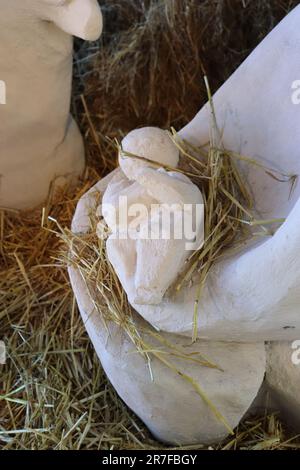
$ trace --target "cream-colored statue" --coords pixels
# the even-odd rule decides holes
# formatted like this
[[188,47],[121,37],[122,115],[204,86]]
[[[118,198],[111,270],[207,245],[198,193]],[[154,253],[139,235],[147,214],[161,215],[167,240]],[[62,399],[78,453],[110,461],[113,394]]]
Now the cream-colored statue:
[[102,32],[102,16],[97,0],[0,0],[0,90],[2,97],[2,105],[0,101],[0,206],[15,209],[26,209],[42,203],[47,196],[50,183],[60,177],[71,178],[80,174],[84,167],[84,148],[78,128],[69,112],[72,76],[72,35],[88,40],[96,40]]
[[[228,435],[228,431],[222,422],[216,418],[209,407],[199,396],[190,385],[156,359],[151,360],[152,380],[145,359],[134,351],[134,347],[130,339],[115,325],[105,326],[85,281],[77,268],[69,267],[70,279],[84,323],[92,342],[110,381],[124,401],[145,423],[157,439],[174,444],[208,443],[217,442]],[[245,344],[205,341],[191,345],[191,338],[161,332],[162,338],[178,348],[182,348],[186,354],[202,354],[219,366],[222,370],[208,368],[189,361],[179,361],[185,373],[196,381],[231,427],[235,428],[257,395],[265,375],[265,348],[263,343]],[[116,170],[101,181],[80,200],[73,220],[72,229],[74,233],[84,233],[90,229],[90,211],[98,211],[99,193],[103,196],[114,178],[120,178],[120,170]],[[144,327],[146,322],[141,322],[139,315],[134,314],[135,321]]]
[[[244,163],[243,169],[255,200],[256,207],[261,219],[286,218],[285,222],[273,237],[264,239],[255,247],[217,264],[211,272],[202,296],[199,308],[201,315],[200,337],[221,340],[239,341],[294,340],[300,337],[299,295],[300,289],[300,230],[300,184],[296,185],[291,193],[291,186],[275,180],[256,166]],[[255,159],[282,173],[293,175],[300,175],[299,149],[300,145],[300,106],[294,99],[294,84],[300,74],[298,63],[300,32],[300,7],[297,7],[274,29],[215,95],[214,100],[219,128],[222,129],[224,147]],[[197,285],[173,299],[167,299],[158,306],[135,306],[138,312],[148,321],[165,331],[191,336],[193,311]],[[203,145],[209,140],[210,124],[210,106],[205,106],[198,114],[178,135],[197,145]]]
[[157,128],[144,128],[131,132],[122,142],[123,151],[160,163],[172,171],[167,171],[161,167],[155,168],[148,162],[120,155],[120,166],[122,170],[110,182],[103,196],[102,211],[104,218],[112,232],[107,241],[108,256],[124,287],[131,302],[144,305],[160,304],[167,290],[177,278],[192,250],[196,249],[203,243],[204,233],[204,207],[201,192],[185,175],[175,171],[179,160],[179,152],[167,133]]
[[[291,194],[289,186],[269,177],[257,166],[244,164],[243,169],[251,186],[257,209],[263,219],[283,217],[287,219],[274,235],[241,253],[216,264],[210,273],[199,306],[199,336],[203,339],[193,346],[193,351],[202,351],[223,368],[224,372],[187,365],[187,373],[198,381],[232,427],[241,419],[257,394],[265,372],[264,341],[277,341],[268,348],[267,382],[278,399],[279,406],[300,424],[299,363],[293,363],[294,344],[287,342],[300,339],[300,185],[296,186]],[[214,100],[218,123],[222,130],[224,147],[260,161],[282,173],[295,175],[300,173],[300,101],[297,97],[299,80],[300,6],[298,6],[274,29],[216,94]],[[110,335],[104,328],[83,280],[75,269],[70,268],[71,282],[86,326],[101,361],[111,381],[120,395],[160,439],[174,443],[215,442],[226,433],[207,408],[175,374],[154,362],[154,383],[150,379],[142,357],[131,354],[130,340],[119,334],[115,327]],[[191,338],[196,282],[175,296],[167,292],[158,306],[131,302],[135,310],[137,319],[142,317],[160,331],[164,337],[179,345],[187,345]],[[97,210],[95,194],[99,191],[103,194],[119,170],[102,181],[79,202],[73,223],[74,232],[83,232],[89,229],[89,212]],[[180,136],[197,145],[205,144],[209,139],[209,109],[206,105],[194,119],[180,132]],[[121,279],[125,290],[129,293],[132,277]]]

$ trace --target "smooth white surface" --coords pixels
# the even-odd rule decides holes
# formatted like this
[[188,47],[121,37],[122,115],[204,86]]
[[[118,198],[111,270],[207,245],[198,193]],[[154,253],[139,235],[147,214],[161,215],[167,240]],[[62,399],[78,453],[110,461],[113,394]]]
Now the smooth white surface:
[[[109,183],[103,196],[102,211],[105,220],[112,232],[106,243],[108,256],[132,304],[147,305],[157,305],[161,303],[164,295],[182,270],[187,259],[191,254],[191,245],[195,244],[195,249],[202,245],[204,237],[204,206],[201,191],[186,176],[175,171],[167,171],[162,168],[153,168],[149,162],[130,158],[120,158],[121,170]],[[123,149],[135,155],[175,168],[179,158],[178,150],[166,132],[156,128],[144,128],[133,131],[123,139],[122,145]],[[191,229],[190,237],[187,229]],[[180,227],[182,234],[178,233]]]
[[[0,172],[1,176],[0,195],[0,207],[23,209],[31,208],[43,202],[48,194],[50,183],[60,177],[72,178],[80,174],[84,167],[84,152],[82,140],[76,124],[69,114],[72,76],[72,34],[85,39],[95,39],[100,35],[102,28],[102,19],[97,0],[73,0],[67,3],[56,0],[0,0],[0,29],[1,33],[0,48],[0,79],[6,83],[6,104],[0,106]],[[60,178],[59,183],[65,182],[65,178]]]
[[[139,230],[137,239],[127,235],[125,230],[119,223],[116,227],[112,224],[113,234],[107,239],[107,250],[109,259],[121,281],[131,303],[146,304],[160,304],[165,293],[177,278],[178,274],[183,268],[187,259],[191,254],[188,244],[192,242],[198,245],[203,241],[204,225],[204,208],[201,192],[189,180],[170,173],[150,169],[146,169],[140,173],[136,182],[132,183],[121,173],[112,180],[108,188],[108,194],[114,193],[113,198],[105,197],[105,201],[113,207],[114,199],[118,196],[127,197],[128,208],[133,206],[135,199],[138,204],[143,204],[143,211],[139,217]],[[198,237],[193,240],[189,240],[185,237],[176,240],[172,228],[184,219],[190,226],[194,226]],[[162,221],[167,221],[171,220],[170,239],[158,239],[146,238],[150,231],[161,228]],[[194,209],[190,212],[184,209],[184,204],[190,204]],[[136,214],[134,218],[126,217],[127,225],[133,224]],[[196,221],[196,205],[199,205],[199,216]],[[125,186],[120,184],[120,178],[125,180]],[[110,216],[106,216],[106,221],[109,225]],[[169,209],[173,203],[176,209]],[[155,211],[151,210],[155,204]],[[122,239],[123,233],[126,238]]]
[[[169,167],[176,168],[179,160],[179,152],[169,136],[167,132],[155,127],[142,127],[144,128],[132,130],[122,141],[121,146],[124,151],[162,164]],[[146,163],[137,159],[129,158],[123,155],[119,155],[119,164],[125,175],[131,180],[136,180],[140,168],[144,168]]]

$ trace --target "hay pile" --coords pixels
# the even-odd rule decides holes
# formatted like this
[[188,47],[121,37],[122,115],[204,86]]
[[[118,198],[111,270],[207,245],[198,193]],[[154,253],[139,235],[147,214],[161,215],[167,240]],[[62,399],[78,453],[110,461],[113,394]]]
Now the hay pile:
[[[137,0],[102,1],[106,21],[106,32],[101,41],[90,45],[76,42],[73,109],[86,140],[89,167],[83,180],[77,188],[49,198],[44,216],[51,215],[63,226],[69,226],[76,202],[81,195],[103,175],[110,171],[116,164],[116,152],[106,136],[119,139],[131,129],[142,124],[178,128],[190,119],[205,101],[206,93],[202,80],[201,64],[209,76],[214,90],[285,13],[287,3],[278,0],[261,2],[257,0],[229,1]],[[106,379],[78,314],[65,269],[56,257],[62,243],[55,234],[41,226],[42,209],[26,214],[0,212],[0,339],[4,339],[8,352],[8,363],[1,367],[0,384],[0,446],[5,449],[120,449],[163,448],[153,441],[144,426],[132,415],[118,398]],[[300,441],[290,436],[275,415],[252,418],[241,424],[234,437],[215,447],[220,448],[282,449],[299,447]],[[289,2],[289,7],[297,2]]]

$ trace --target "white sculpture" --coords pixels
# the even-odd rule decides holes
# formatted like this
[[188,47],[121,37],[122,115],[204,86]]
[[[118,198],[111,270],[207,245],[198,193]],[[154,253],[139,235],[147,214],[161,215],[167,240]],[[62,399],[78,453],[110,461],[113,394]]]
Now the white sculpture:
[[27,209],[43,202],[48,194],[50,182],[61,176],[70,178],[79,175],[84,167],[84,152],[82,140],[78,128],[69,113],[72,75],[72,35],[89,40],[96,40],[102,32],[102,17],[97,0],[0,0],[0,29],[1,33],[0,48],[0,78],[3,90],[5,83],[5,104],[0,104],[0,172],[1,176],[0,191],[0,207]]
[[[287,218],[275,235],[231,258],[218,263],[211,272],[202,295],[199,308],[199,336],[204,339],[192,347],[206,352],[209,357],[224,368],[223,381],[215,370],[187,367],[187,371],[199,382],[230,424],[239,420],[256,395],[264,374],[264,340],[298,340],[300,333],[299,295],[300,289],[300,189],[297,185],[291,195],[289,185],[272,179],[259,168],[245,163],[242,167],[251,185],[257,209],[262,219]],[[222,129],[224,147],[264,162],[269,167],[275,168],[282,173],[295,175],[300,173],[299,144],[300,105],[295,96],[296,84],[299,80],[300,5],[290,13],[258,47],[217,93],[214,100],[219,125]],[[147,369],[140,356],[129,354],[129,340],[113,331],[111,335],[104,329],[92,299],[79,273],[70,267],[71,282],[87,329],[107,374],[120,395],[159,438],[176,443],[218,441],[222,433],[218,423],[204,404],[200,404],[199,415],[195,415],[196,403],[191,400],[191,390],[155,363],[155,380],[152,384],[147,375]],[[186,288],[177,296],[166,294],[160,305],[144,305],[133,303],[135,310],[166,337],[170,337],[175,344],[186,345],[192,334],[196,282],[192,288]],[[291,361],[291,355],[287,354],[288,343],[280,344],[273,343],[268,350],[268,368],[267,381],[281,397],[288,397],[284,407],[300,419],[300,402],[298,394],[299,369],[287,366],[286,361]],[[73,221],[73,231],[78,232],[89,230],[89,212],[96,209],[95,193],[104,191],[119,170],[101,182],[80,201]],[[179,135],[197,145],[207,143],[209,134],[209,109],[206,105],[190,124]],[[121,281],[126,291],[131,292],[134,281],[129,275]],[[227,389],[231,368],[236,372],[234,382]],[[233,420],[231,404],[240,401]],[[243,374],[249,370],[252,386]],[[282,393],[284,385],[289,392]],[[257,368],[253,375],[254,363]]]
[[[201,298],[199,307],[200,317],[198,336],[215,340],[238,341],[292,340],[300,337],[299,293],[300,283],[300,185],[296,185],[291,195],[291,186],[275,180],[256,166],[244,163],[242,167],[250,184],[260,219],[288,218],[272,238],[263,239],[255,248],[251,247],[240,255],[217,264],[211,272]],[[219,126],[222,131],[225,148],[256,159],[284,174],[300,175],[299,149],[300,145],[300,105],[294,104],[294,83],[299,77],[300,7],[297,7],[273,30],[215,95],[214,102]],[[161,330],[191,336],[193,325],[193,313],[197,287],[197,281],[193,287],[184,290],[175,297],[166,298],[159,306],[133,305],[140,315]],[[209,141],[210,121],[209,116],[210,110],[208,104],[199,113],[178,135],[196,145],[203,145]]]
[[[174,171],[167,171],[162,168],[153,168],[150,163],[120,155],[120,164],[122,171],[111,180],[103,196],[102,203],[103,216],[112,232],[107,241],[108,256],[124,287],[131,286],[130,290],[126,291],[130,302],[144,305],[160,304],[166,291],[177,278],[191,252],[191,244],[196,249],[203,243],[204,233],[204,209],[203,200],[200,190],[184,175]],[[169,168],[176,168],[179,160],[179,152],[167,133],[157,128],[143,128],[130,133],[122,142],[123,150],[132,154],[155,161]],[[190,238],[186,231],[190,228]]]
[[[156,438],[165,442],[178,445],[197,443],[207,444],[220,441],[228,434],[228,430],[196,392],[191,385],[156,359],[151,360],[152,381],[146,361],[140,354],[134,353],[134,347],[130,339],[114,324],[105,327],[90,290],[80,272],[75,267],[68,267],[71,282],[84,323],[92,342],[109,379],[120,396],[127,404],[145,423]],[[163,339],[172,343],[175,348],[182,348],[186,354],[200,353],[219,366],[222,370],[207,368],[193,362],[167,357],[169,361],[178,366],[199,384],[213,404],[225,419],[231,428],[235,428],[258,394],[265,372],[265,348],[263,343],[253,344],[245,344],[204,341],[191,345],[192,339],[160,332]],[[72,224],[72,232],[83,233],[90,229],[90,211],[96,212],[100,194],[104,194],[112,180],[120,173],[116,170],[101,181],[80,200]],[[145,322],[137,314],[133,317],[139,326],[146,327]],[[145,341],[152,341],[147,336]]]

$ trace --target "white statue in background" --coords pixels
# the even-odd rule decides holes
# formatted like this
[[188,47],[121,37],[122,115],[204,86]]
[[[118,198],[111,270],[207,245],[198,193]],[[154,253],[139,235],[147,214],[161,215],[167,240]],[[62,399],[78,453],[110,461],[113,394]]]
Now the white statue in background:
[[[235,427],[253,403],[265,375],[269,389],[286,417],[300,426],[300,376],[299,353],[300,318],[300,184],[293,189],[270,177],[257,166],[243,162],[242,167],[253,193],[256,208],[263,219],[283,218],[287,219],[273,236],[215,263],[208,276],[199,303],[199,341],[193,345],[193,353],[201,351],[220,366],[223,372],[185,363],[185,372],[201,385],[214,404],[231,425]],[[298,6],[270,33],[214,96],[217,121],[222,133],[225,148],[264,162],[267,166],[286,174],[300,175],[300,121],[299,84],[300,6]],[[85,325],[108,376],[123,400],[139,415],[156,437],[174,444],[218,442],[224,430],[207,408],[176,375],[154,360],[151,365],[154,372],[154,381],[150,380],[144,358],[132,353],[132,343],[115,325],[112,334],[101,324],[101,316],[95,307],[95,299],[90,294],[80,272],[71,266],[69,270],[72,284]],[[131,294],[135,288],[134,271],[125,275],[115,262],[124,289],[129,292],[135,320],[139,321],[141,317],[158,330],[165,340],[185,348],[191,339],[197,283],[183,287],[178,295],[165,294],[159,305],[133,303]],[[80,200],[74,217],[72,229],[78,234],[90,230],[89,214],[96,209],[100,194],[105,193],[120,169],[102,180]],[[197,146],[205,145],[209,141],[210,129],[210,108],[207,104],[178,135]],[[265,341],[271,342],[267,349],[267,368],[265,364]],[[123,172],[129,172],[120,161]]]
[[[202,245],[204,236],[204,210],[203,199],[200,191],[187,176],[175,170],[179,161],[179,152],[168,133],[157,128],[148,127],[133,131],[123,140],[119,161],[122,171],[115,176],[109,184],[104,194],[101,207],[103,216],[112,233],[109,237],[106,245],[109,258],[132,303],[141,304],[159,304],[167,290],[177,278],[191,252]],[[144,158],[140,160],[126,156],[126,152]],[[153,165],[150,161],[158,162],[163,166]],[[102,223],[98,229],[102,236]],[[175,171],[167,171],[166,167],[171,169]]]
[[[82,139],[76,124],[70,114],[70,105],[72,74],[72,35],[88,40],[95,40],[100,36],[102,29],[102,16],[97,0],[0,0],[0,172],[0,208],[29,209],[41,203],[46,199],[51,182],[62,177],[73,178],[81,174],[84,168],[84,149]],[[65,182],[66,178],[61,178],[61,182]]]

